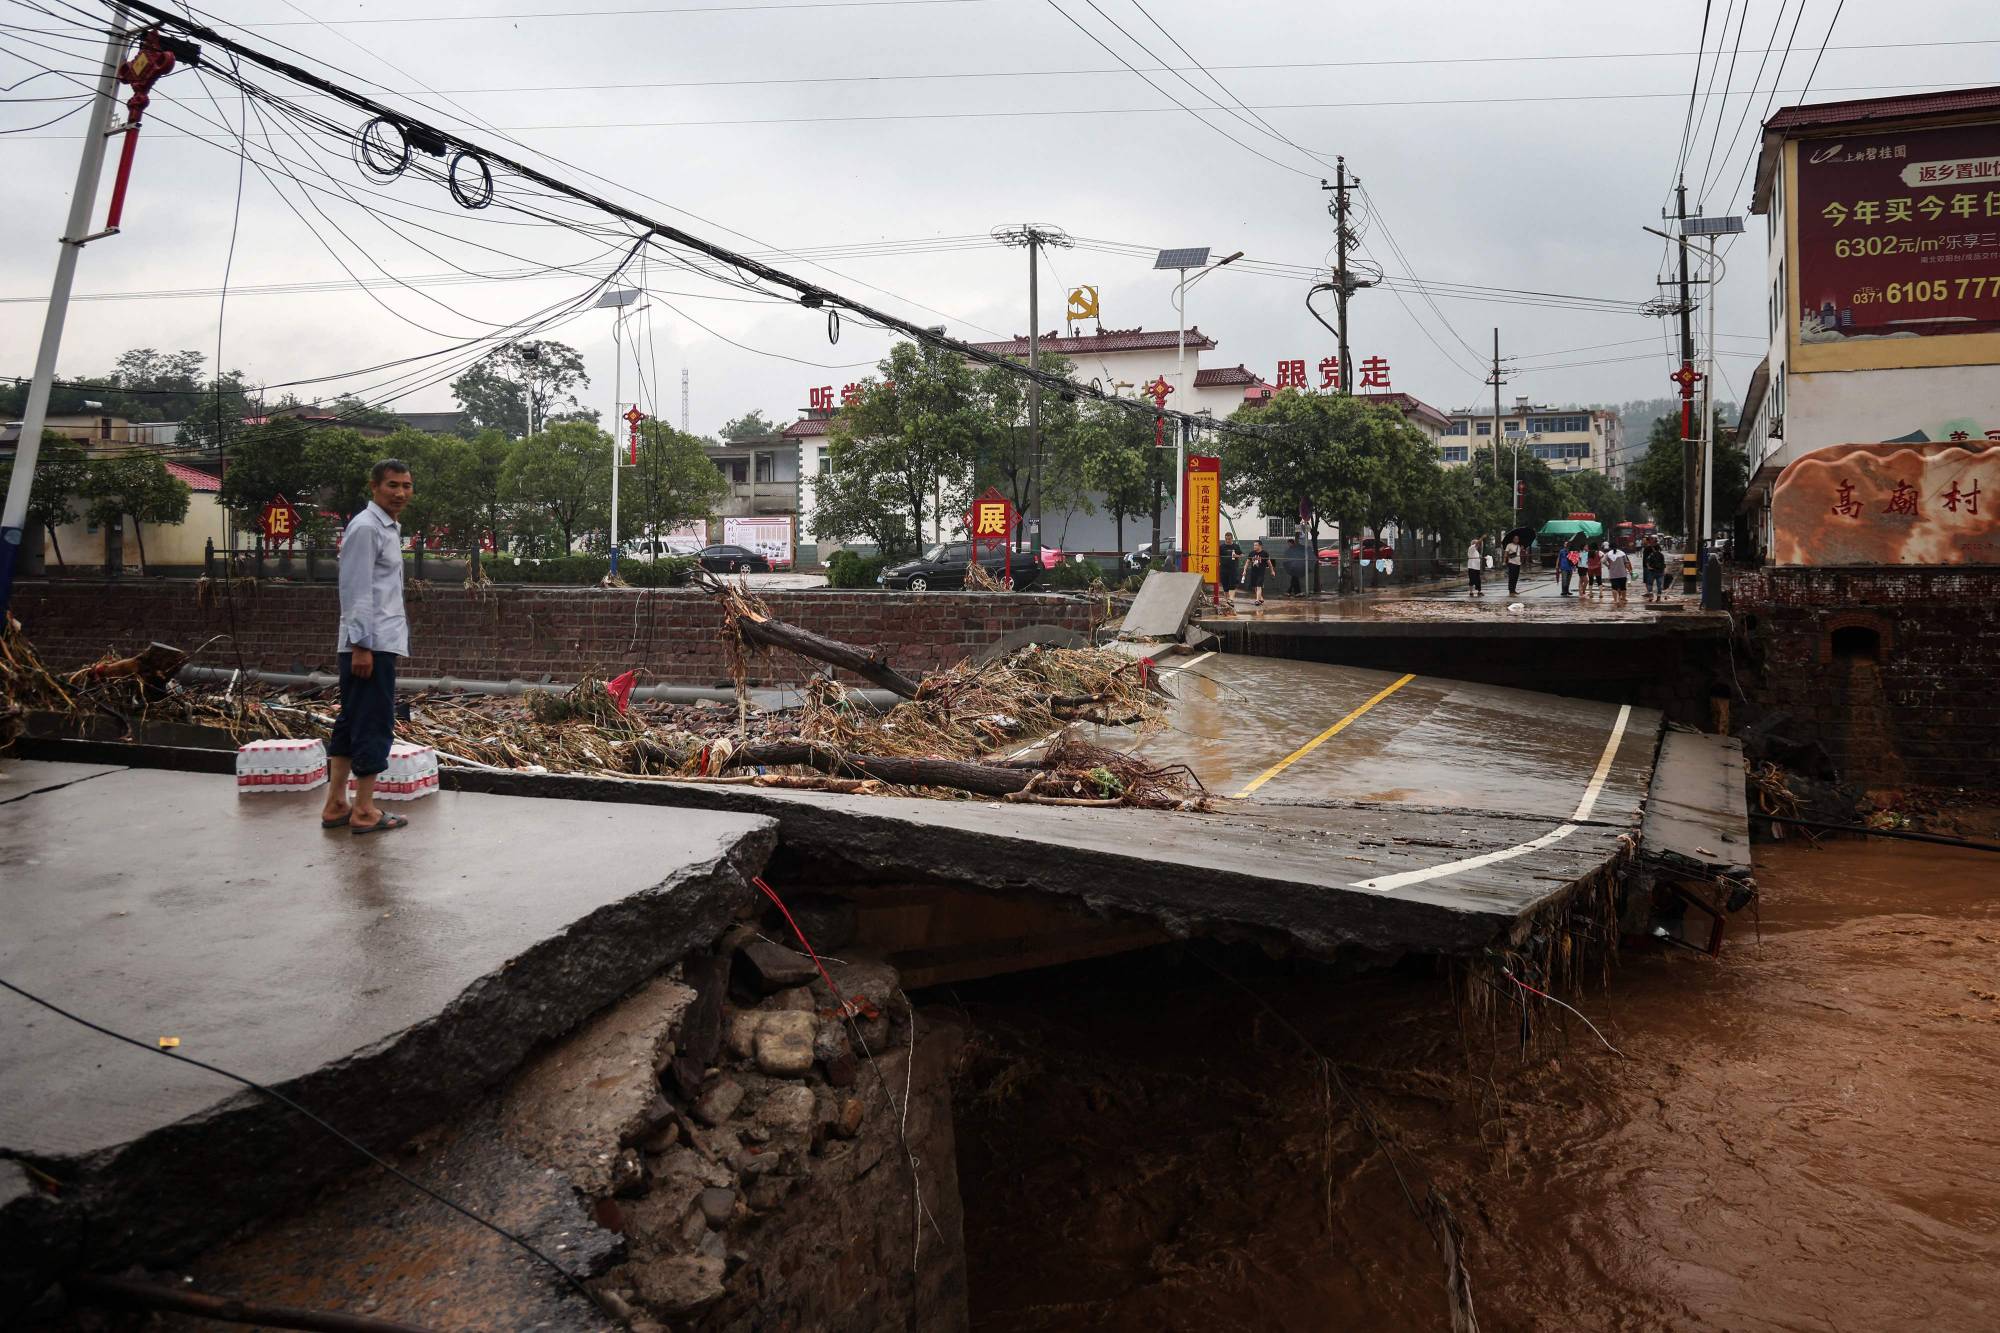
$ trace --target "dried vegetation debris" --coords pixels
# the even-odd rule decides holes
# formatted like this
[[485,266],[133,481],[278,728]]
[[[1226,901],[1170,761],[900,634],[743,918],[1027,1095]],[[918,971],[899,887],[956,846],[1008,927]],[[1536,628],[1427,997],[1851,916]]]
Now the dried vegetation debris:
[[[738,695],[736,705],[624,701],[595,673],[567,689],[532,689],[519,698],[446,692],[413,693],[398,738],[434,748],[446,766],[734,783],[855,793],[996,797],[1019,802],[1199,809],[1206,803],[1200,781],[1184,766],[1157,767],[1079,741],[1064,730],[1072,724],[1145,725],[1161,717],[1164,697],[1137,660],[1111,651],[1029,645],[994,663],[958,662],[912,683],[880,654],[778,623],[747,592],[716,583]],[[332,688],[278,689],[257,683],[195,688],[174,679],[187,656],[158,644],[136,658],[110,659],[64,676],[44,666],[17,624],[10,624],[0,649],[0,744],[27,710],[56,714],[75,726],[114,724],[126,736],[147,722],[176,722],[219,730],[237,745],[254,739],[324,737],[337,707]],[[749,704],[748,659],[778,647],[854,671],[904,697],[886,712],[869,707],[825,669],[809,678],[795,707],[763,710]],[[995,759],[1005,749],[1021,756],[1045,740],[1034,758]]]

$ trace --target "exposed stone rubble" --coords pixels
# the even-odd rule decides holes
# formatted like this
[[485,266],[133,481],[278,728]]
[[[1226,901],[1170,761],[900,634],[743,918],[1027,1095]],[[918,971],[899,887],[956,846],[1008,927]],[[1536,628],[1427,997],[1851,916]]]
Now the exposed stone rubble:
[[[893,966],[856,958],[824,963],[846,1009],[809,958],[741,926],[719,943],[728,971],[691,959],[681,974],[725,985],[719,1037],[690,1098],[686,1020],[645,1059],[627,1060],[646,1096],[612,1073],[609,1097],[628,1102],[617,1151],[606,1160],[565,1166],[579,1187],[597,1192],[594,1216],[624,1238],[624,1259],[594,1280],[612,1310],[632,1309],[636,1330],[796,1327],[861,1330],[886,1326],[961,1329],[967,1316],[947,1073],[959,1043],[955,1028],[925,1021],[911,1070],[913,1017]],[[834,907],[811,904],[801,909],[842,949],[853,923]],[[917,1267],[911,1271],[917,1181],[927,1215]],[[684,986],[683,1020],[696,1018],[711,998]]]

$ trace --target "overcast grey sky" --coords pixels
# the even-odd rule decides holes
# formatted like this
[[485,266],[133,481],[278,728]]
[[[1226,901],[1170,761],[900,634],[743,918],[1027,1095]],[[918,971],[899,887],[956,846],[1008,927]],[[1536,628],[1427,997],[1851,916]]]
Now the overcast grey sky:
[[[1639,229],[1657,222],[1680,143],[1704,6],[1543,0],[1341,6],[1274,0],[925,0],[837,5],[731,0],[411,0],[405,5],[327,0],[208,0],[216,20],[311,56],[344,82],[379,84],[498,128],[540,153],[685,210],[677,215],[630,193],[623,200],[734,246],[810,247],[977,236],[1028,219],[1088,237],[1153,246],[1203,245],[1294,266],[1327,263],[1332,235],[1313,153],[1341,153],[1368,188],[1367,251],[1393,275],[1636,300],[1654,296],[1663,244]],[[1508,391],[1551,403],[1614,401],[1669,392],[1661,321],[1629,315],[1373,293],[1355,299],[1353,353],[1389,359],[1395,386],[1446,410],[1491,396],[1479,382],[1496,323],[1504,355],[1523,355]],[[323,193],[286,204],[256,169],[247,172],[231,285],[346,281],[331,244],[357,273],[407,276],[585,261],[604,247],[564,231],[457,209],[440,187],[409,178],[376,188],[348,166],[343,184],[381,191],[459,240],[388,230],[355,203]],[[678,419],[680,369],[692,372],[692,426],[703,432],[754,406],[782,418],[805,406],[810,386],[859,378],[890,340],[851,323],[832,347],[820,313],[734,299],[730,287],[654,265],[648,378],[657,362],[663,415]],[[231,297],[223,360],[263,383],[294,380],[428,351],[578,294],[588,282],[567,274],[549,280]],[[216,287],[222,279],[238,179],[234,145],[179,136],[174,128],[241,114],[228,89],[179,72],[159,86],[122,234],[86,249],[79,293]],[[1815,76],[1811,100],[1991,82],[2000,15],[1974,0],[1850,0]],[[968,241],[969,248],[777,263],[908,317],[973,339],[1027,331],[1024,257]],[[0,213],[0,297],[0,343],[0,375],[29,373],[78,151],[81,118],[0,139],[10,206]],[[1742,211],[1748,187],[1734,190],[1779,58],[1754,77],[1780,12],[1777,0],[1714,0],[1708,48],[1724,52],[1688,174],[1711,176],[1707,211]],[[1195,289],[1189,317],[1221,342],[1206,364],[1245,364],[1269,378],[1281,356],[1317,362],[1333,342],[1304,309],[1305,281],[1230,270]],[[215,349],[216,298],[76,302],[59,364],[64,376],[100,372],[127,346]],[[1142,260],[1078,249],[1054,253],[1043,287],[1043,329],[1059,326],[1063,285],[1098,284],[1107,326],[1173,327],[1170,278]],[[1726,398],[1747,382],[1764,334],[1762,229],[1753,221],[1725,285],[1721,325]],[[44,66],[85,71],[98,50],[34,9],[0,0],[0,84]],[[1161,28],[1287,139],[1211,110],[1202,124],[1094,44],[1064,13],[1142,69],[1165,61],[1213,93]],[[611,406],[610,314],[598,311],[552,334],[584,350],[601,410]],[[1807,0],[1776,105],[1795,102],[1837,0]],[[0,103],[0,128],[31,127],[70,103]],[[46,76],[5,96],[61,96],[76,87]],[[402,408],[449,408],[442,384],[401,400]],[[1205,101],[1170,73],[1149,78],[1189,106]],[[822,369],[730,346],[691,319],[754,349],[834,366]],[[1741,18],[1740,50],[1729,99],[1720,95]],[[1781,53],[1799,8],[1788,2],[1777,37]],[[465,21],[383,21],[460,14]]]

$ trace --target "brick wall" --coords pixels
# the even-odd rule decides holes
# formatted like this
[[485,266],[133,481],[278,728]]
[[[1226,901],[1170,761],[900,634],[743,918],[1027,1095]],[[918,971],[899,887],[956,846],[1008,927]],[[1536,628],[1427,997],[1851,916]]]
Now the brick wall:
[[[653,674],[645,683],[710,685],[727,683],[719,614],[709,597],[696,591],[502,587],[479,591],[433,587],[409,592],[412,657],[401,669],[408,675],[571,680],[582,674],[644,667]],[[332,670],[338,613],[337,590],[330,585],[264,583],[226,599],[220,587],[191,580],[88,582],[65,580],[18,584],[12,610],[45,660],[57,667],[81,666],[108,651],[127,652],[156,640],[192,649],[214,636],[233,634],[247,666],[268,670]],[[915,675],[960,660],[1011,631],[1033,625],[1052,625],[1086,634],[1101,604],[1048,594],[821,592],[763,592],[762,597],[777,617],[825,635],[863,645],[881,645],[897,668]],[[792,684],[807,672],[798,659],[779,653],[767,667],[753,662],[753,680]],[[203,660],[213,666],[236,664],[226,641],[209,649]]]
[[1868,786],[1924,785],[2000,789],[2000,568],[1779,568],[1728,571],[1728,591],[1746,666],[1744,687],[1759,707],[1788,714],[1785,734],[1823,744],[1843,778]]

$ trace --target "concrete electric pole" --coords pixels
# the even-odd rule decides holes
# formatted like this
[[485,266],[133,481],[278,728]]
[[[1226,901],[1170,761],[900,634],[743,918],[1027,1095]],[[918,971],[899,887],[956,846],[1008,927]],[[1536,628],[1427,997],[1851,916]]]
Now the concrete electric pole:
[[115,232],[114,228],[95,235],[88,233],[119,86],[119,68],[130,40],[126,9],[114,4],[101,69],[83,139],[81,157],[44,322],[44,326],[24,412],[11,477],[0,513],[0,618],[4,618],[24,542],[27,511],[77,262],[84,244]]
[[[1029,255],[1029,367],[1032,372],[1039,370],[1038,256],[1042,246],[1061,248],[1074,244],[1060,228],[1036,224],[1023,224],[1013,228],[996,228],[990,235],[1004,245],[1025,247]],[[1031,555],[1038,568],[1041,560],[1042,540],[1041,472],[1042,450],[1040,427],[1041,386],[1038,379],[1031,378],[1029,388],[1030,477],[1026,521],[1029,531]]]

